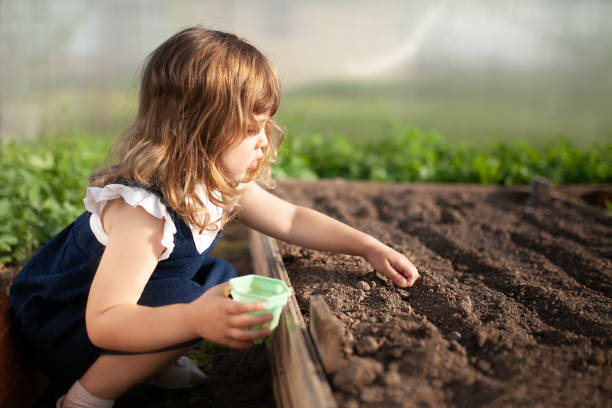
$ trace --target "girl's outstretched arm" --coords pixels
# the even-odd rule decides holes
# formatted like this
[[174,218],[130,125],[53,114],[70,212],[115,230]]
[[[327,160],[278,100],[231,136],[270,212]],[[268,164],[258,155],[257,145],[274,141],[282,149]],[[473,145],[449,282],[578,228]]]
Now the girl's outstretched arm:
[[190,304],[176,304],[159,307],[142,306],[137,303],[164,249],[161,243],[164,221],[153,217],[140,207],[133,208],[119,198],[108,203],[102,215],[102,222],[109,239],[90,289],[86,310],[86,326],[91,342],[104,349],[132,352],[143,352],[152,351],[200,337],[235,348],[243,348],[249,346],[255,338],[262,337],[269,333],[268,329],[246,330],[250,327],[262,324],[273,319],[271,314],[248,316],[243,313],[265,309],[265,304],[236,302],[222,296],[227,284],[216,285]]
[[373,265],[375,269],[390,278],[400,287],[412,286],[419,276],[417,269],[406,257],[373,237],[312,209],[294,205],[271,194],[253,182],[248,185],[247,190],[241,198],[242,211],[238,217],[248,226],[280,240],[312,249],[363,256]]

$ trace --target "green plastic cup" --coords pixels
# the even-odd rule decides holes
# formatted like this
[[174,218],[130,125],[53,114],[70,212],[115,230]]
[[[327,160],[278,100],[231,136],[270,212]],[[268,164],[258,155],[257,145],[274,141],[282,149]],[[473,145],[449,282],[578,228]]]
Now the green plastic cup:
[[[248,313],[254,315],[272,313],[274,317],[272,321],[260,326],[254,327],[253,329],[264,327],[268,327],[271,331],[269,338],[278,324],[281,312],[288,299],[291,292],[282,280],[251,274],[229,280],[232,298],[237,301],[246,302],[257,302],[264,301],[266,304],[266,310]],[[263,339],[257,339],[255,343],[260,344]]]

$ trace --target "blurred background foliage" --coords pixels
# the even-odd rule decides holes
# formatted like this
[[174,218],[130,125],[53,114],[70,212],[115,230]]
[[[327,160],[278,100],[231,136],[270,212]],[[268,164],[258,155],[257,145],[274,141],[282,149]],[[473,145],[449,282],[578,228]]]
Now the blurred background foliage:
[[604,0],[478,0],[417,2],[412,0],[363,1],[232,0],[165,2],[161,0],[1,0],[0,11],[0,262],[9,263],[26,260],[30,253],[80,213],[88,175],[103,160],[110,144],[131,121],[137,108],[138,74],[145,56],[178,29],[197,24],[240,34],[261,49],[277,67],[283,88],[283,99],[277,119],[287,134],[274,176],[304,178],[341,177],[379,181],[456,182],[511,185],[528,183],[533,174],[541,174],[560,184],[612,182],[612,3]]
[[136,110],[139,72],[145,56],[170,35],[183,28],[197,24],[239,34],[264,51],[279,71],[284,97],[278,118],[287,125],[288,134],[303,137],[316,134],[332,138],[340,134],[351,140],[378,139],[394,129],[408,127],[442,135],[449,145],[481,146],[491,141],[512,142],[521,138],[540,148],[563,136],[582,148],[611,140],[612,128],[612,3],[606,0],[434,0],[427,2],[408,0],[367,1],[229,0],[183,0],[172,2],[157,0],[1,0],[0,5],[0,136],[21,140],[60,134],[76,127],[88,132],[116,135],[129,124]]

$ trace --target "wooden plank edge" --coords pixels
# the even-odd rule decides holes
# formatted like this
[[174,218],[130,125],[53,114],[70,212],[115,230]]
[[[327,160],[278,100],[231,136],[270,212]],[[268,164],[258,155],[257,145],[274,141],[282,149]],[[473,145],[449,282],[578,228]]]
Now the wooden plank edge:
[[325,372],[329,375],[333,375],[348,363],[343,352],[343,340],[342,338],[343,326],[339,319],[333,314],[327,304],[323,295],[310,295],[309,316],[309,326],[311,337],[320,357]]
[[558,200],[575,209],[596,218],[600,221],[609,222],[612,216],[612,211],[599,208],[595,205],[591,205],[582,201],[577,197],[573,197],[565,192],[560,188],[555,186],[554,182],[544,177],[535,175],[531,180],[530,185],[530,199],[531,203],[548,205],[554,199]]
[[327,408],[338,408],[318,355],[297,303],[290,280],[283,263],[276,241],[272,238],[251,229],[248,234],[254,273],[283,280],[292,292],[284,309],[276,329],[271,339],[266,344],[270,358],[273,381],[273,385],[277,406],[281,408],[298,407]]

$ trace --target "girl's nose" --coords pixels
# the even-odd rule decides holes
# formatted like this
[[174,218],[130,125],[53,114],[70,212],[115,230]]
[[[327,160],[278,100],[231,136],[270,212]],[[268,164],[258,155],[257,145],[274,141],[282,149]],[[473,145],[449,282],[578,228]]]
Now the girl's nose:
[[264,126],[260,132],[259,131],[258,137],[259,135],[258,146],[260,148],[265,148],[268,144],[268,138],[265,132],[265,128]]

